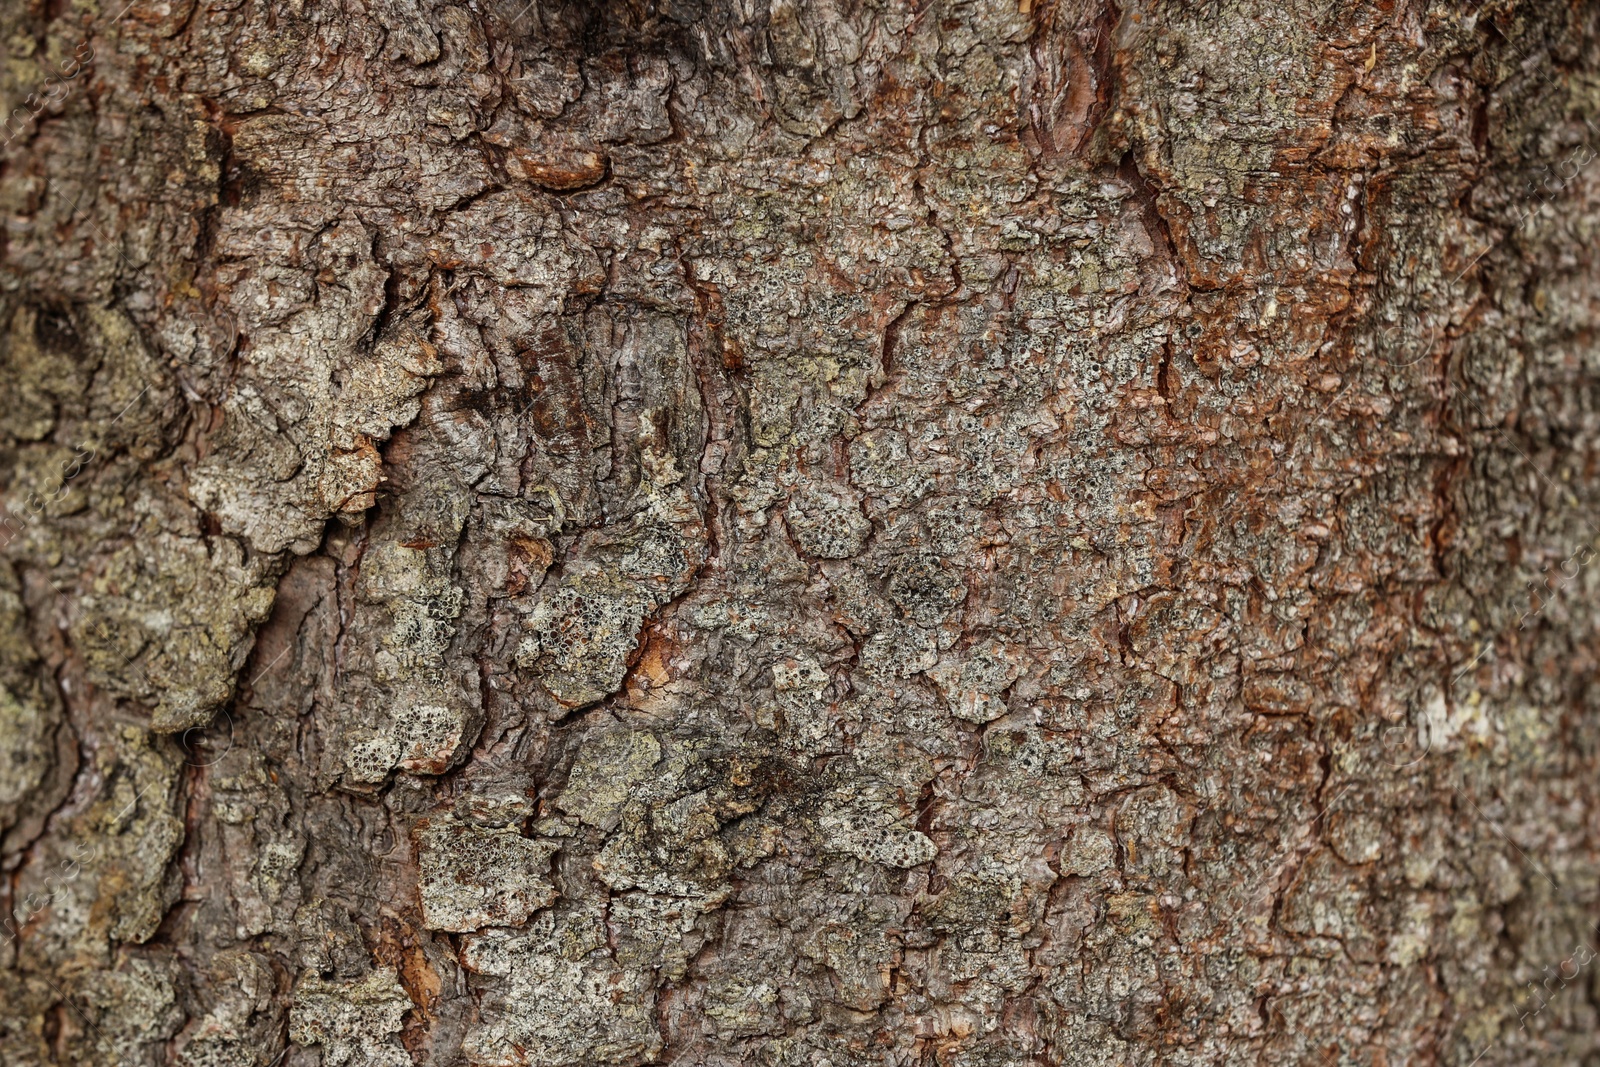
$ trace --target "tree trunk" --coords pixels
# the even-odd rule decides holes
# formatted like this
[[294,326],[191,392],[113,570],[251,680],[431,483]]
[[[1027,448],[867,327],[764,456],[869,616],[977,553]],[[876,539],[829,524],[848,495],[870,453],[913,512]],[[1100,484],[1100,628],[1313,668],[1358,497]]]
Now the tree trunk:
[[1552,0],[541,0],[3,1],[4,65],[0,656],[0,1063],[121,1067],[706,1065],[1591,1064],[1600,1058],[1600,622],[1594,554],[1600,543],[1600,9]]

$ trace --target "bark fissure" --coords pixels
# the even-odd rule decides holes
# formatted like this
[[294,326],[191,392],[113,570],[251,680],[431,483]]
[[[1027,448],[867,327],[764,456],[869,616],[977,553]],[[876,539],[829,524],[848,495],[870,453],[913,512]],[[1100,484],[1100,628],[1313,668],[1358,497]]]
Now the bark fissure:
[[1564,1063],[1594,1054],[1595,995],[1518,999],[1570,955],[1593,907],[1597,642],[1589,605],[1596,497],[1594,179],[1582,161],[1600,38],[1595,12],[1534,0],[1489,5],[1025,2],[725,2],[149,6],[115,16],[12,4],[0,96],[17,108],[25,70],[91,40],[95,64],[3,147],[0,355],[12,394],[0,412],[0,685],[0,872],[19,935],[0,948],[0,1061],[193,1067],[921,1064],[1519,1062],[1554,1048]]

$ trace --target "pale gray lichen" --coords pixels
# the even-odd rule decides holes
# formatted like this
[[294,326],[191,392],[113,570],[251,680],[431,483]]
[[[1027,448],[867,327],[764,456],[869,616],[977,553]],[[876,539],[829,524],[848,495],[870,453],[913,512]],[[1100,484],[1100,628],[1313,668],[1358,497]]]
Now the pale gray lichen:
[[733,868],[733,860],[719,835],[722,821],[714,798],[704,790],[651,804],[632,800],[623,807],[620,824],[594,861],[595,870],[606,884],[618,890],[635,889],[674,896],[695,897],[716,892]]
[[222,865],[237,924],[235,928],[243,937],[257,935],[271,927],[274,910],[287,894],[294,894],[298,888],[295,876],[308,846],[306,831],[288,822],[289,803],[273,780],[274,773],[260,752],[234,745],[208,764],[213,806],[219,828],[215,841],[229,861]]
[[442,815],[430,818],[417,828],[419,883],[424,925],[429,929],[466,932],[493,926],[521,926],[537,910],[553,902],[557,892],[548,877],[549,860],[560,844],[526,838],[510,828],[480,827]]
[[382,473],[376,448],[394,428],[416,418],[419,395],[439,368],[433,346],[404,323],[396,324],[369,349],[361,342],[384,305],[385,271],[372,261],[372,234],[360,223],[350,218],[327,228],[297,256],[308,266],[338,266],[337,283],[320,286],[317,302],[284,315],[265,299],[245,312],[255,341],[247,355],[252,374],[239,383],[226,405],[214,449],[197,464],[188,482],[191,499],[220,518],[225,530],[246,537],[258,552],[313,551],[330,515],[358,516],[371,505]]
[[[0,682],[0,811],[11,810],[41,784],[50,768],[54,747],[52,736],[59,723],[59,709],[46,699],[40,686],[12,683],[21,692],[14,692],[12,687]],[[13,818],[0,818],[0,826],[14,822]]]
[[178,1030],[185,1015],[177,1002],[172,961],[167,957],[133,958],[116,971],[98,971],[87,974],[75,990],[88,1009],[92,1042],[100,1063],[137,1064],[148,1063]]
[[423,549],[385,539],[372,546],[363,560],[359,590],[367,612],[388,618],[371,653],[368,686],[358,691],[366,733],[353,735],[343,762],[352,782],[380,783],[394,767],[415,773],[441,774],[457,762],[474,739],[482,718],[476,678],[451,670],[447,658],[465,596],[448,575],[446,548]]
[[655,603],[650,591],[630,582],[618,582],[601,575],[573,577],[536,606],[527,618],[530,632],[518,648],[518,666],[537,668],[544,685],[563,706],[580,707],[600,699],[619,689],[626,671],[628,656],[635,650],[644,616]]
[[937,664],[940,653],[937,636],[925,628],[903,620],[895,619],[885,622],[863,642],[860,658],[863,671],[870,676],[885,680],[905,678],[927,671]]
[[25,627],[26,615],[15,580],[8,572],[0,572],[0,842],[10,839],[14,827],[17,837],[31,837],[55,801],[69,787],[63,775],[72,765],[72,739],[67,731],[57,690],[42,679],[41,664],[28,639]]
[[828,487],[815,483],[806,483],[789,502],[786,511],[788,529],[801,549],[808,554],[823,559],[845,559],[860,553],[872,531],[872,524],[862,510],[859,496],[845,490]]
[[1111,867],[1116,858],[1116,842],[1109,833],[1096,827],[1085,825],[1077,828],[1068,839],[1064,849],[1060,867],[1062,874],[1084,877],[1093,876]]
[[890,782],[867,776],[846,778],[841,775],[838,784],[821,798],[814,824],[825,850],[846,852],[861,859],[897,868],[910,868],[932,861],[939,851],[930,837],[912,827],[901,791]]
[[[272,561],[248,553],[230,537],[176,536],[149,523],[141,536],[99,557],[89,586],[71,620],[71,633],[84,655],[93,679],[118,693],[153,705],[151,727],[162,732],[178,732],[206,724],[234,692],[236,675],[252,646],[254,629],[270,611],[276,567]],[[164,505],[149,504],[151,513]]]
[[997,641],[990,640],[959,654],[947,652],[927,674],[943,693],[952,715],[976,723],[987,723],[1007,713],[1007,705],[1000,695],[1018,679],[1021,668],[1020,657]]
[[851,442],[849,455],[852,483],[893,507],[904,507],[914,503],[928,493],[932,486],[932,480],[913,457],[909,440],[905,433],[892,429],[877,429],[863,433]]
[[553,712],[582,707],[610,695],[621,686],[646,617],[685,590],[704,550],[700,519],[675,472],[654,475],[663,479],[649,487],[643,509],[634,519],[596,535],[580,562],[530,608],[517,652],[517,665],[533,671],[554,700]]
[[123,725],[95,753],[91,767],[103,785],[91,801],[69,818],[68,831],[33,851],[17,877],[17,901],[41,901],[40,923],[32,935],[35,952],[72,954],[87,960],[109,961],[117,943],[138,944],[152,940],[182,887],[170,863],[185,837],[183,821],[174,813],[182,767],[166,740],[132,725]]
[[208,963],[205,973],[210,980],[200,992],[200,1001],[207,1006],[203,1015],[193,1019],[179,1038],[181,1050],[176,1061],[177,1067],[261,1067],[272,1062],[281,1043],[282,1010],[275,1005],[276,978],[265,957],[258,953],[235,951],[221,954]]
[[598,905],[591,904],[538,916],[527,931],[492,930],[465,938],[462,955],[468,970],[503,980],[501,986],[483,996],[487,1010],[462,1045],[469,1063],[483,1067],[558,1067],[578,1063],[612,1064],[654,1055],[663,1043],[655,1022],[655,996],[650,971],[621,967],[607,949],[604,923]]
[[[0,1039],[20,1067],[99,1054],[47,984],[160,959],[192,1030],[134,1054],[267,1067],[284,1027],[278,976],[303,967],[294,1061],[771,1065],[1292,1062],[1378,1050],[1465,1062],[1502,1033],[1514,1060],[1558,1030],[1574,1063],[1593,1051],[1581,997],[1536,1038],[1509,1025],[1505,951],[1533,960],[1583,909],[1540,888],[1504,841],[1586,885],[1594,716],[1590,664],[1592,574],[1521,627],[1502,581],[1590,544],[1594,289],[1581,179],[1570,212],[1535,212],[1508,237],[1522,169],[1557,161],[1594,111],[1592,13],[1566,4],[1404,5],[1386,22],[1355,5],[1024,3],[540,3],[522,14],[417,0],[333,8],[288,4],[156,5],[121,23],[94,76],[7,147],[4,364],[18,395],[0,417],[7,506],[51,497],[7,552],[21,581],[15,634],[39,661],[0,662],[0,714],[19,704],[17,782],[39,781],[8,857],[21,896],[72,870],[71,846],[105,846],[8,950],[20,965],[0,972]],[[126,703],[162,704],[158,726],[196,721],[254,655],[235,719],[242,757],[177,772],[172,739],[124,742]],[[1419,311],[1440,327],[1416,365],[1397,366],[1370,335]],[[21,51],[58,56],[75,20],[24,11]],[[1427,764],[1396,770],[1370,742],[1400,724],[1431,745]],[[244,944],[260,962],[199,978],[198,962]],[[58,694],[55,779],[36,775]],[[0,82],[25,94],[31,63],[0,65]],[[278,605],[252,652],[265,588]],[[374,954],[396,970],[364,989]],[[1475,824],[1454,792],[1493,810]],[[100,455],[61,484],[85,444]]]
[[289,1016],[290,1039],[299,1044],[321,1046],[324,1065],[328,1067],[411,1067],[412,1059],[391,1037],[401,1030],[402,1018],[412,1005],[393,968],[380,966],[356,981],[329,981],[314,973],[304,974],[295,984]]
[[662,755],[662,747],[654,735],[647,731],[622,729],[603,732],[580,748],[558,802],[562,807],[592,826],[609,831],[616,825],[629,801],[638,795],[640,788],[653,777],[653,772]]
[[890,600],[898,606],[909,620],[924,628],[933,629],[940,627],[966,597],[967,589],[958,570],[951,562],[926,553],[910,553],[895,560],[886,583],[886,591]]

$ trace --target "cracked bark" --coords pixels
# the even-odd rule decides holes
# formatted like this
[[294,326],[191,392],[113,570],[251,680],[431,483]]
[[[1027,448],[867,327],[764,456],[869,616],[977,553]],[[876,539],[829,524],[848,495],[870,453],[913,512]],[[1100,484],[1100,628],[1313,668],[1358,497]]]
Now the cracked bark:
[[4,14],[0,462],[0,1063],[86,1065],[1059,1064],[1588,1063],[1600,1058],[1600,801],[1595,568],[1600,366],[1596,348],[1600,24],[1588,8],[1542,0],[1465,3],[727,0],[148,4],[117,9],[0,0]]

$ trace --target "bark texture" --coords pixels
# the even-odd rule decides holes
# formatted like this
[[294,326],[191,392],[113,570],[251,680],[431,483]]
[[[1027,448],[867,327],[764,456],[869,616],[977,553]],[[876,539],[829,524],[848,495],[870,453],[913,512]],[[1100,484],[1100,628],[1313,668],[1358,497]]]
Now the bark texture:
[[0,164],[0,503],[0,1060],[9,1067],[432,1067],[1587,1064],[1600,1061],[1600,630],[1595,609],[1600,469],[1600,30],[1594,5],[1554,0],[327,0],[0,0],[6,144]]

